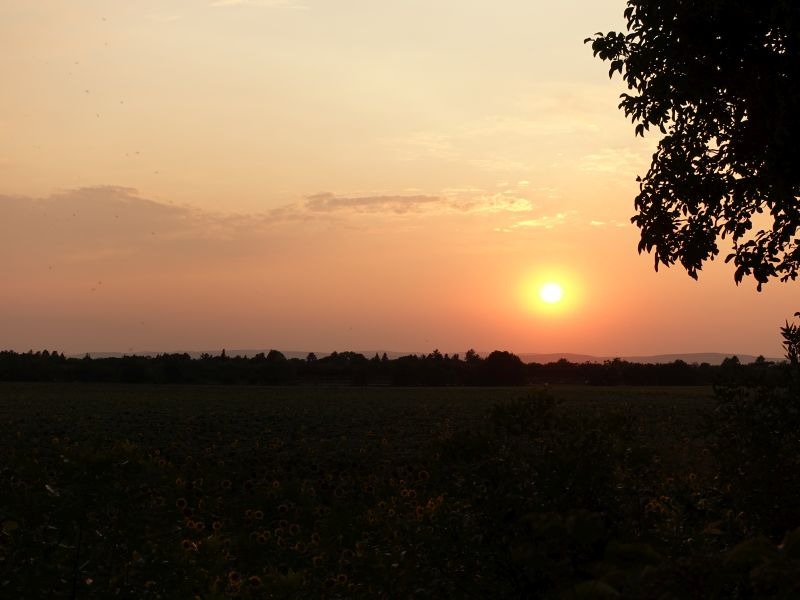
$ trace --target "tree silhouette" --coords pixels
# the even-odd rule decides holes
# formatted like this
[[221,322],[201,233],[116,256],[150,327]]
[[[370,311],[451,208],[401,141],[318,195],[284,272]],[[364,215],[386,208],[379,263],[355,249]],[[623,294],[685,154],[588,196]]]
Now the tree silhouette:
[[736,284],[751,275],[759,287],[773,278],[796,280],[800,263],[797,229],[800,224],[800,145],[800,4],[787,0],[692,2],[685,0],[628,0],[624,13],[628,33],[611,32],[588,38],[595,56],[610,63],[609,77],[618,71],[629,88],[618,105],[633,122],[637,136],[654,127],[663,134],[646,175],[641,179],[632,221],[642,230],[638,250],[654,254],[655,269],[679,262],[694,279],[704,263],[719,254],[718,238],[727,239],[731,250],[725,260],[734,262]]
[[516,355],[507,351],[492,351],[483,362],[482,382],[486,385],[520,385],[524,383],[526,378],[525,366],[521,359]]
[[266,358],[267,362],[274,364],[281,364],[286,362],[287,360],[284,354],[277,350],[272,349],[267,353]]
[[[791,324],[787,321],[784,327],[781,327],[781,332],[783,339],[782,343],[784,348],[785,354],[791,365],[796,369],[800,363],[800,326],[795,324]],[[800,317],[800,312],[797,312],[794,317]]]

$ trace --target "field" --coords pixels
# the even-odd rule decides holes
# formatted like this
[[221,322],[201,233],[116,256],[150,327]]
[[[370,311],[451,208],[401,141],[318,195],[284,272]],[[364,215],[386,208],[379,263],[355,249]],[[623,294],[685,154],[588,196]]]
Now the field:
[[710,388],[553,387],[549,390],[518,388],[245,387],[3,384],[0,391],[0,596],[12,598],[444,598],[538,598],[648,597],[653,586],[694,586],[693,576],[675,577],[675,561],[727,550],[750,533],[743,517],[733,513],[711,451],[713,439],[702,429],[715,403]]

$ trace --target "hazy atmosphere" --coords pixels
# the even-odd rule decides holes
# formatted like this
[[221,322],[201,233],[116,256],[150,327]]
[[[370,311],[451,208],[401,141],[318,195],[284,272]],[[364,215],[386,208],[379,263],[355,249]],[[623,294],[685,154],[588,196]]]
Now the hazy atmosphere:
[[[505,349],[516,352],[575,352],[606,356],[687,352],[716,352],[782,355],[778,327],[798,309],[796,285],[771,282],[759,294],[751,280],[735,286],[732,268],[719,259],[693,281],[679,267],[654,273],[652,256],[636,254],[639,232],[630,222],[638,176],[646,172],[657,137],[635,138],[632,125],[617,108],[621,80],[611,80],[582,39],[598,31],[624,27],[619,0],[537,3],[526,0],[457,2],[277,0],[5,1],[0,9],[0,73],[5,86],[0,98],[0,344],[3,348],[125,352],[254,348],[320,351],[343,350],[448,351]],[[560,283],[564,299],[549,305],[538,296],[544,282]]]

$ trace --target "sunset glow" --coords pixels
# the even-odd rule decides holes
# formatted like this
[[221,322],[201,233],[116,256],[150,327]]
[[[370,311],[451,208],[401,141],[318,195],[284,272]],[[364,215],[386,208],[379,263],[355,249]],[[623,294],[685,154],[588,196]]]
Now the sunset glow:
[[241,349],[447,351],[506,349],[517,352],[576,351],[606,356],[701,351],[782,355],[777,328],[797,310],[796,286],[770,283],[760,296],[748,283],[735,287],[730,265],[711,264],[696,283],[677,268],[654,273],[650,256],[637,255],[638,230],[630,223],[639,174],[646,172],[657,138],[637,138],[617,106],[622,83],[610,79],[581,41],[600,27],[623,27],[620,0],[535,3],[525,0],[490,2],[382,3],[360,0],[333,3],[320,0],[83,2],[7,0],[0,11],[0,34],[7,50],[0,57],[6,93],[0,95],[0,250],[6,259],[0,262],[0,344],[20,351],[48,348],[67,352]]

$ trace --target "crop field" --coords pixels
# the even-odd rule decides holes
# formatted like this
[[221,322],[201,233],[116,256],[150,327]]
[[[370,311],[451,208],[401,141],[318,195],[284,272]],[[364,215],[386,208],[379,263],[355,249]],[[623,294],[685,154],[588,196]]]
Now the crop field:
[[709,453],[711,439],[702,427],[714,405],[711,388],[609,388],[572,386],[540,388],[225,387],[58,384],[3,384],[0,391],[0,598],[534,598],[611,597],[624,591],[632,597],[647,597],[652,586],[696,584],[672,576],[673,562],[696,552],[722,552],[749,534],[746,524],[732,513]]

